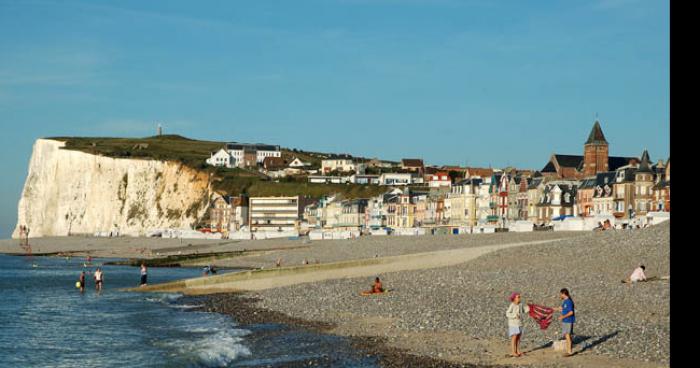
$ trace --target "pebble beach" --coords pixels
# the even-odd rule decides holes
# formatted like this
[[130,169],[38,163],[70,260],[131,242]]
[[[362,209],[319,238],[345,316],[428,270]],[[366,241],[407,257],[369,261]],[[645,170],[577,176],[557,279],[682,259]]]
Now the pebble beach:
[[[380,274],[385,287],[392,289],[389,294],[367,297],[359,296],[359,291],[369,289],[372,278],[339,279],[272,289],[227,297],[232,298],[252,298],[254,308],[282,313],[292,318],[332,324],[334,333],[352,336],[379,336],[389,346],[402,348],[414,354],[454,363],[488,365],[571,366],[592,366],[615,363],[622,367],[643,366],[668,366],[670,357],[670,279],[629,285],[621,282],[639,264],[645,264],[648,276],[670,276],[670,221],[644,230],[591,232],[544,244],[521,246],[494,252],[457,266]],[[550,306],[559,306],[558,291],[564,287],[569,289],[576,304],[577,322],[575,326],[574,357],[565,359],[552,354],[550,344],[558,336],[560,325],[557,320],[544,332],[529,317],[525,319],[522,347],[530,355],[513,362],[503,357],[508,348],[505,313],[511,291],[521,292],[525,301]],[[216,301],[225,304],[226,296],[218,295]],[[508,234],[515,238],[524,234]]]

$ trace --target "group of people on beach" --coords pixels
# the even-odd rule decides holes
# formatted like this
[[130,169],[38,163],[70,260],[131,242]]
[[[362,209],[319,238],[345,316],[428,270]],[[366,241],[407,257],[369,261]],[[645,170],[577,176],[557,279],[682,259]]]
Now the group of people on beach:
[[[519,346],[523,331],[522,324],[522,316],[530,311],[530,305],[526,303],[524,306],[521,302],[521,293],[513,292],[510,297],[511,302],[506,312],[506,316],[508,321],[508,333],[511,340],[511,357],[520,357],[525,354],[519,350]],[[559,294],[562,303],[560,307],[549,308],[552,310],[562,312],[558,319],[561,321],[562,334],[566,342],[566,350],[565,357],[572,356],[572,337],[574,324],[576,320],[574,303],[567,288],[562,288]]]
[[624,223],[616,225],[612,225],[611,221],[607,218],[604,222],[599,222],[597,227],[594,228],[595,231],[611,230],[615,230],[619,228],[624,230],[628,230],[643,229],[648,227],[650,225],[646,222],[643,226],[638,223]]
[[[511,357],[520,357],[525,354],[520,351],[519,346],[523,331],[522,324],[522,315],[529,314],[534,317],[530,307],[561,312],[559,319],[562,324],[562,336],[566,342],[566,352],[563,356],[568,357],[572,355],[572,339],[574,323],[576,322],[575,309],[573,300],[568,289],[564,288],[560,290],[559,296],[562,302],[561,306],[550,308],[526,303],[521,303],[521,294],[517,292],[513,292],[509,298],[511,303],[506,311],[506,315],[508,322],[508,333],[511,343]],[[649,281],[645,273],[646,267],[640,264],[627,279],[622,281],[626,283],[633,283]],[[543,329],[547,327],[550,321],[545,321]],[[539,316],[543,319],[547,318]]]
[[[93,273],[93,277],[95,284],[95,290],[99,292],[103,291],[104,274],[101,267],[97,267]],[[84,292],[86,284],[86,276],[90,271],[81,270],[79,277],[77,285],[82,293]],[[145,263],[142,263],[140,269],[140,282],[139,286],[145,286],[147,283],[147,269]],[[91,256],[90,259],[91,262]]]
[[609,219],[607,219],[603,222],[599,222],[598,227],[595,228],[595,230],[606,230],[613,229],[614,231],[614,228],[611,223]]
[[20,246],[26,247],[29,246],[29,236],[30,230],[28,226],[24,225],[20,225],[19,228],[19,232]]

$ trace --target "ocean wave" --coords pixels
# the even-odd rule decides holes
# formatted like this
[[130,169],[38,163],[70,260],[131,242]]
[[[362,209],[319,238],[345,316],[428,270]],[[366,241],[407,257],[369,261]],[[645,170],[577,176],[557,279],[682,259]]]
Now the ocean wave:
[[219,334],[196,341],[193,345],[197,348],[197,355],[201,363],[214,367],[224,367],[236,359],[240,356],[249,356],[251,353],[247,347],[240,343],[244,339],[236,336],[222,336]]
[[224,367],[240,357],[244,357],[252,355],[249,348],[244,345],[242,336],[246,335],[250,331],[230,328],[225,330],[200,328],[190,329],[190,332],[198,332],[205,333],[203,337],[193,339],[189,338],[185,340],[178,339],[165,342],[162,344],[176,350],[178,356],[187,357],[197,366],[214,367]]
[[204,306],[202,305],[198,305],[180,304],[176,304],[171,306],[174,308],[183,309],[191,309],[200,308]]
[[152,302],[159,302],[167,304],[171,303],[175,301],[183,296],[182,294],[172,293],[168,293],[164,294],[156,294],[156,296],[152,297],[146,297],[146,300]]

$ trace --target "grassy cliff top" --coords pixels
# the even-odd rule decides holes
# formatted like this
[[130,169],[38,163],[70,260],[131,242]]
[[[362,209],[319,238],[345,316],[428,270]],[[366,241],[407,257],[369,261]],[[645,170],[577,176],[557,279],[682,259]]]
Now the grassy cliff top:
[[[191,139],[178,135],[164,135],[141,138],[78,137],[54,137],[46,138],[66,142],[64,149],[74,150],[116,158],[139,158],[178,161],[195,168],[205,168],[205,160],[210,157],[210,154],[224,147],[225,142],[208,141]],[[294,149],[281,148],[282,156],[289,161],[296,157],[315,166],[320,166],[321,160],[330,155],[326,153],[312,152]]]
[[[387,188],[375,186],[336,184],[332,185],[307,183],[304,178],[274,182],[255,170],[236,168],[230,169],[208,166],[205,161],[211,154],[224,146],[224,142],[205,141],[191,139],[178,135],[164,135],[140,138],[76,137],[52,137],[46,138],[66,142],[64,149],[78,151],[115,158],[148,159],[179,162],[196,169],[213,173],[214,177],[214,190],[231,195],[247,194],[251,196],[305,195],[317,198],[324,195],[340,193],[349,198],[365,198],[383,193]],[[320,167],[321,158],[329,156],[324,153],[310,152],[282,148],[283,158],[290,160],[295,156],[315,167]]]
[[204,168],[206,159],[210,157],[210,153],[224,146],[224,142],[203,141],[190,139],[177,135],[165,135],[142,138],[117,138],[95,137],[55,137],[47,138],[66,142],[64,149],[81,151],[92,154],[118,158],[136,158],[178,161],[195,168]]

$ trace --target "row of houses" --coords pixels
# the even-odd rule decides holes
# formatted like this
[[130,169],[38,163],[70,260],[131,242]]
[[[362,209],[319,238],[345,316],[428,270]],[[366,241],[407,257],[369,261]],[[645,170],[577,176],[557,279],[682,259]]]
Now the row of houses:
[[410,187],[394,188],[377,197],[365,199],[340,200],[329,198],[314,204],[306,213],[305,219],[313,227],[347,230],[351,227],[358,229],[436,227],[469,228],[486,225],[505,227],[519,221],[527,221],[536,225],[547,225],[567,217],[611,217],[622,221],[644,216],[651,212],[670,212],[670,160],[663,164],[651,165],[646,150],[639,164],[631,163],[611,172],[598,173],[594,176],[578,181],[545,176],[538,172],[532,175],[501,171],[484,178],[476,176],[451,184],[448,192],[433,190],[416,190]]
[[219,197],[213,201],[210,217],[212,231],[226,233],[238,231],[244,228],[251,232],[298,232],[307,229],[329,229],[341,231],[368,231],[382,229],[397,230],[413,228],[440,229],[474,228],[485,225],[504,228],[522,220],[537,225],[546,225],[569,216],[592,217],[611,217],[621,220],[644,216],[653,211],[670,212],[670,160],[664,165],[650,165],[646,150],[639,164],[626,165],[613,172],[606,172],[578,181],[548,177],[536,172],[531,177],[513,172],[498,171],[487,177],[474,177],[451,184],[448,192],[436,190],[415,189],[410,187],[390,188],[384,194],[371,198],[347,199],[331,196],[316,200],[300,196],[284,197]]
[[[406,172],[394,172],[375,175],[352,173],[347,182],[330,175],[311,175],[308,180],[319,183],[355,183],[387,186],[387,192],[373,198],[345,199],[335,196],[315,199],[299,196],[293,197],[236,199],[221,197],[215,201],[210,217],[213,231],[237,231],[246,225],[251,232],[268,231],[302,231],[306,229],[332,229],[342,231],[402,230],[416,228],[434,230],[444,228],[451,229],[489,226],[504,228],[519,222],[544,225],[570,217],[595,218],[610,218],[623,221],[644,216],[651,212],[670,212],[670,158],[652,163],[648,151],[643,150],[641,157],[608,157],[608,145],[597,120],[584,146],[584,156],[554,154],[542,170],[490,169],[450,167],[425,167],[421,160],[402,160],[400,169]],[[360,167],[350,157],[335,157],[336,162],[322,164],[321,172],[332,173]]]
[[[348,154],[331,155],[322,159],[319,167],[298,157],[287,159],[283,157],[279,146],[259,143],[254,144],[244,143],[227,143],[219,150],[211,153],[211,157],[207,159],[206,163],[213,166],[229,168],[255,168],[272,178],[281,178],[289,176],[306,176],[308,181],[315,184],[349,184],[399,186],[416,185],[427,185],[432,188],[449,188],[454,180],[472,176],[476,174],[483,175],[485,170],[492,174],[492,169],[466,168],[451,166],[425,166],[422,159],[403,159],[399,162],[388,161],[373,159],[356,158]],[[451,172],[456,176],[450,176]]]

